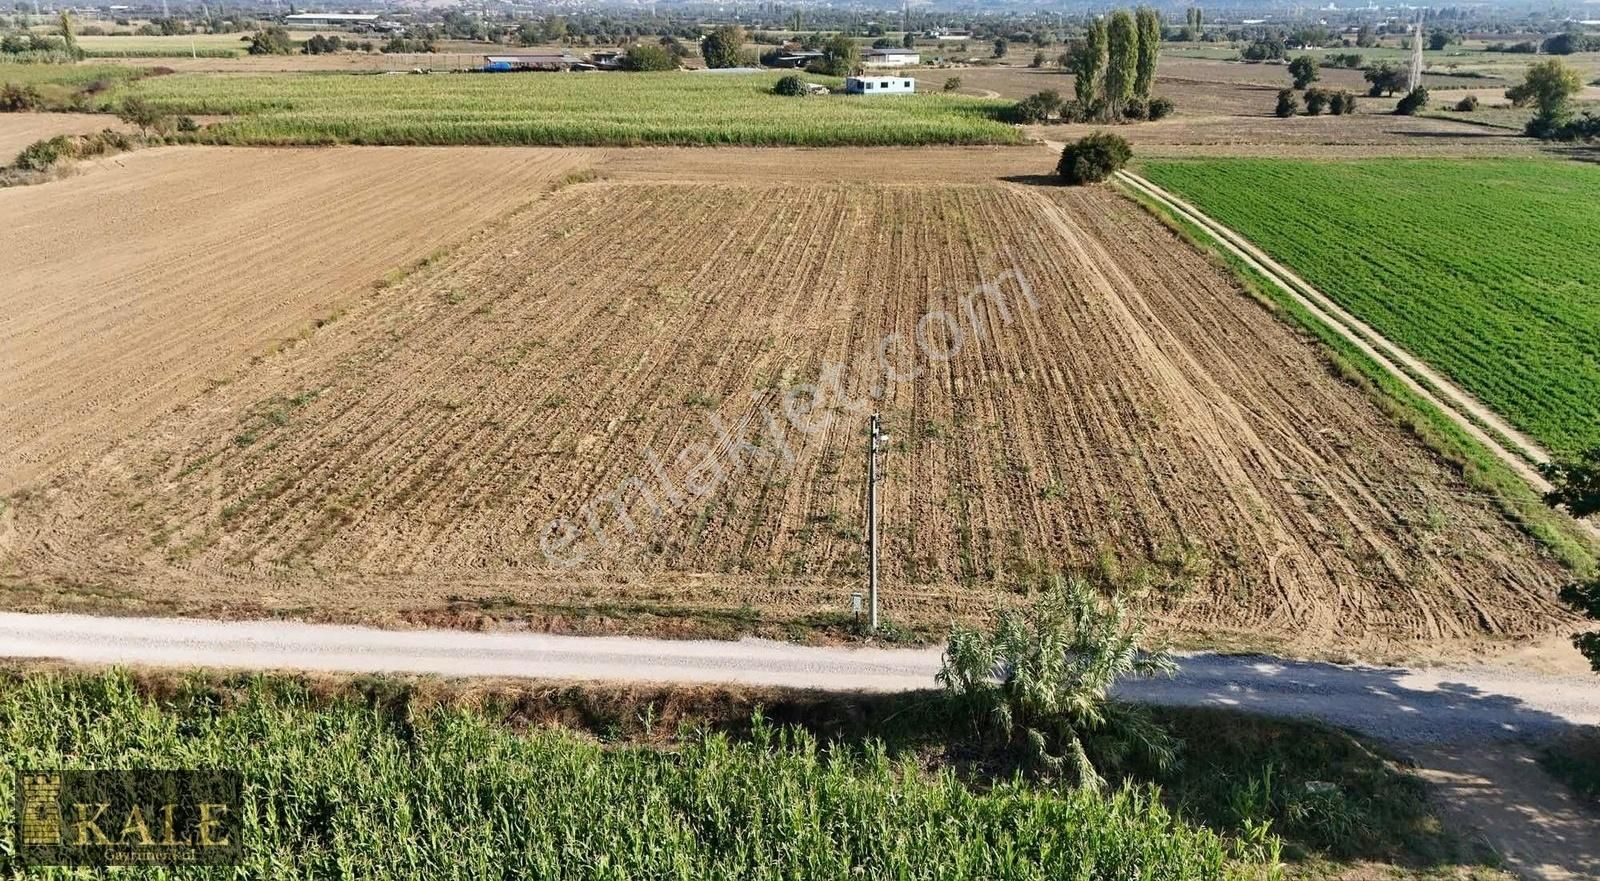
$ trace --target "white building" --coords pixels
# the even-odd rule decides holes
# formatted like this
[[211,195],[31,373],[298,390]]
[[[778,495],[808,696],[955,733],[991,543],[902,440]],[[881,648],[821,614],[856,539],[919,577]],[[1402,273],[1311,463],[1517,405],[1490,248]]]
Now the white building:
[[920,64],[920,57],[918,53],[907,50],[881,49],[872,49],[863,53],[862,60],[863,66],[877,68],[910,66]]
[[845,82],[845,92],[849,94],[872,95],[897,94],[913,94],[915,89],[915,79],[908,77],[874,76],[862,76],[858,77],[848,77]]
[[285,16],[284,23],[287,28],[328,28],[351,27],[358,25],[371,25],[377,22],[379,16],[374,14],[331,13],[298,13]]

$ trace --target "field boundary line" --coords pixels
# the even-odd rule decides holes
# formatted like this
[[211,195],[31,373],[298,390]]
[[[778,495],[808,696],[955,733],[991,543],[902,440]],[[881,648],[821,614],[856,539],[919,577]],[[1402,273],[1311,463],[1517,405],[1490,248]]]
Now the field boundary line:
[[[1529,461],[1548,462],[1550,456],[1537,444],[1506,424],[1496,414],[1337,305],[1316,289],[1259,250],[1244,237],[1212,219],[1189,204],[1129,171],[1116,172],[1117,181],[1205,231],[1216,243],[1289,295],[1296,303],[1453,422],[1541,495],[1554,488]],[[1523,451],[1514,450],[1484,427],[1485,423],[1498,432],[1504,424],[1506,440],[1526,442]],[[1590,538],[1600,538],[1600,526],[1575,518],[1569,518]],[[1431,388],[1401,364],[1416,364],[1419,373],[1431,382],[1437,377],[1439,390]],[[1465,407],[1453,406],[1442,394],[1461,402]],[[1473,417],[1482,415],[1482,424]]]

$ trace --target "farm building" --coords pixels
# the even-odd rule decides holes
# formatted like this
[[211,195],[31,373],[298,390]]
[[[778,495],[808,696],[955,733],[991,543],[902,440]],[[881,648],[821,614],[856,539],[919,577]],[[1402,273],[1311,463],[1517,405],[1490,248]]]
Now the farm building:
[[918,53],[904,50],[886,49],[871,49],[862,54],[862,64],[866,67],[899,67],[915,65],[920,63],[920,57]]
[[897,94],[913,94],[915,89],[915,79],[907,77],[872,76],[862,76],[858,77],[848,77],[845,82],[845,92],[849,94],[872,95]]
[[774,57],[767,57],[764,61],[769,67],[801,69],[813,61],[819,61],[825,57],[823,52],[817,51],[796,50],[782,52]]
[[530,53],[528,54],[500,55],[485,56],[485,71],[547,71],[592,70],[596,67],[582,58],[566,53]]
[[380,17],[375,14],[331,13],[297,13],[285,16],[284,25],[289,28],[352,28],[356,26],[374,26]]

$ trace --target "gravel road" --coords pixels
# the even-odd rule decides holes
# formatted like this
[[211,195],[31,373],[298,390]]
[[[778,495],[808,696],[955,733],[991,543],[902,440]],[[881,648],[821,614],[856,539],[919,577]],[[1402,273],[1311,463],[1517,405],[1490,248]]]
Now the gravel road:
[[[198,620],[0,613],[0,656],[61,659],[84,663],[543,678],[767,685],[834,690],[907,690],[934,686],[940,650],[816,647],[750,639],[739,641],[685,641],[428,630],[401,631],[269,621],[219,622]],[[1181,668],[1175,678],[1133,683],[1121,691],[1124,697],[1159,704],[1228,706],[1272,714],[1319,719],[1397,743],[1433,744],[1474,743],[1544,735],[1573,724],[1600,724],[1600,679],[1563,678],[1492,667],[1442,667],[1412,670],[1198,653],[1179,656]]]

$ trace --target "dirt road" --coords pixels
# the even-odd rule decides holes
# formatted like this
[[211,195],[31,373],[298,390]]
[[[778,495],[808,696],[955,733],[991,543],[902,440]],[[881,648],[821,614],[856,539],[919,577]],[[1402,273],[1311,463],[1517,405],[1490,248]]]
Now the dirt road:
[[[433,630],[404,631],[266,621],[227,622],[163,618],[104,618],[80,615],[0,613],[0,653],[12,657],[57,658],[82,663],[217,667],[689,683],[734,683],[836,690],[898,691],[934,687],[941,650],[819,647],[762,640],[689,641]],[[1546,675],[1486,666],[1416,669],[1290,661],[1265,657],[1184,653],[1176,678],[1130,684],[1127,698],[1167,705],[1224,706],[1265,713],[1319,719],[1396,743],[1433,744],[1481,743],[1547,735],[1573,725],[1600,724],[1600,679]]]

